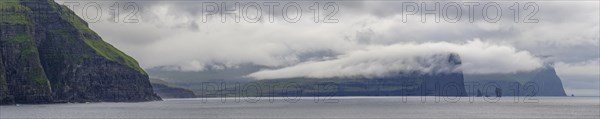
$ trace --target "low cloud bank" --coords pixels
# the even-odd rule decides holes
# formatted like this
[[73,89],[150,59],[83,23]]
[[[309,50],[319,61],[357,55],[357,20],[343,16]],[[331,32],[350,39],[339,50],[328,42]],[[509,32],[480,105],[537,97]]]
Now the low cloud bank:
[[[543,66],[542,60],[525,51],[520,51],[513,47],[506,45],[494,44],[475,39],[464,43],[435,42],[421,43],[407,43],[387,45],[372,45],[361,49],[350,51],[344,54],[339,55],[332,59],[315,61],[317,60],[300,63],[292,66],[269,70],[264,70],[250,74],[247,76],[256,79],[271,79],[301,77],[321,78],[336,77],[351,77],[355,76],[370,77],[378,77],[406,71],[419,71],[436,73],[441,72],[448,72],[461,70],[465,73],[470,74],[505,73],[509,73],[521,71],[529,71]],[[447,55],[442,54],[457,53],[462,60],[462,65],[456,69],[451,66],[447,61]]]

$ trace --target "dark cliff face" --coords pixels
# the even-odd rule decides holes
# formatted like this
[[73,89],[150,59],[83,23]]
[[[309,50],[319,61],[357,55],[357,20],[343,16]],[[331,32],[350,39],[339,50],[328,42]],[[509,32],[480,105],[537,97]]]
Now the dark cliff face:
[[48,80],[40,61],[38,49],[35,41],[32,37],[35,35],[33,21],[29,16],[31,14],[31,10],[16,2],[4,2],[1,4],[2,12],[2,19],[0,27],[0,40],[2,59],[6,77],[8,92],[16,103],[48,103],[52,101],[50,87]]
[[492,96],[496,95],[495,88],[501,89],[501,95],[506,96],[566,96],[561,80],[557,75],[553,66],[547,63],[544,67],[532,71],[524,72],[519,72],[511,74],[471,74],[465,76],[466,87],[469,95],[477,95],[478,90],[483,96],[487,95]]
[[[12,95],[9,95],[9,93],[7,85],[5,71],[2,58],[0,58],[0,104],[9,104],[14,103]],[[1,53],[0,56],[2,56]]]
[[88,28],[87,23],[74,14],[71,10],[52,1],[46,0],[29,0],[25,1],[9,1],[1,2],[1,13],[4,18],[0,22],[2,62],[5,70],[8,93],[5,97],[14,97],[15,103],[36,103],[69,102],[122,101],[138,101],[161,100],[153,92],[146,73],[140,68],[135,60],[102,40],[95,32]]
[[561,80],[557,75],[555,70],[554,67],[548,66],[539,71],[536,75],[531,82],[535,82],[538,86],[539,87],[539,91],[538,96],[566,96]]

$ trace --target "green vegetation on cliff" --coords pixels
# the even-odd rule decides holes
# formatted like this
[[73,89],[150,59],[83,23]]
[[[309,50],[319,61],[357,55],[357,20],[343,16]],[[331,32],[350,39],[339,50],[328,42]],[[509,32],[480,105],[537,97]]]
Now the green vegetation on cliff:
[[[99,55],[104,57],[112,61],[125,65],[142,73],[146,74],[144,70],[141,68],[136,60],[109,44],[104,41],[92,30],[88,26],[85,22],[71,11],[65,6],[61,6],[55,3],[50,3],[51,7],[56,10],[62,10],[61,18],[66,20],[78,30],[84,38],[85,43],[95,50]],[[21,5],[19,1],[0,1],[0,24],[5,25],[26,25],[31,24],[31,20],[27,14],[32,12],[29,8]],[[25,35],[19,34],[16,38],[8,42],[23,42],[28,39],[32,39],[30,35]],[[62,36],[63,35],[67,36],[68,32],[63,32]],[[25,51],[31,52],[34,50],[29,49]]]
[[161,100],[153,91],[146,73],[138,65],[137,61],[106,42],[88,27],[87,23],[77,16],[73,11],[50,0],[0,0],[0,61],[2,66],[0,72],[0,104],[11,104],[18,103],[29,104],[63,102],[90,102],[105,101],[124,102]]
[[16,1],[0,1],[0,24],[5,25],[16,25],[29,24],[30,22],[29,17],[28,19],[27,13],[30,13],[31,11],[30,9],[24,6],[20,5],[20,3]]
[[20,14],[12,14],[0,13],[0,24],[15,25],[23,24],[27,24],[29,23],[28,18],[26,15]]
[[21,1],[8,1],[4,0],[0,2],[0,33],[0,48],[3,68],[2,68],[0,85],[2,96],[0,96],[0,104],[23,103],[33,102],[40,103],[45,103],[51,100],[49,93],[50,91],[48,79],[40,62],[38,50],[33,35],[33,25],[30,16],[32,12],[31,9],[21,4]]
[[[18,50],[21,57],[37,57],[39,53],[38,54],[38,49],[37,49],[33,40],[33,38],[30,34],[24,33],[20,33],[13,37],[9,37],[7,41],[6,41],[2,43],[6,43],[10,45],[16,45],[20,47]],[[48,85],[48,80],[43,70],[39,64],[38,62],[38,66],[30,67],[30,71],[28,75],[27,74],[28,79],[30,79],[34,81],[38,84],[43,86]],[[34,60],[38,60],[40,59],[36,59]]]
[[[66,20],[78,30],[84,38],[84,42],[96,51],[97,54],[102,56],[110,60],[127,66],[143,74],[146,74],[144,70],[139,66],[138,62],[134,59],[103,40],[92,30],[88,26],[85,22],[71,11],[65,6],[61,6],[52,8],[61,8],[63,13],[61,17]],[[57,3],[52,5],[58,5]]]
[[143,69],[139,67],[138,62],[131,57],[120,51],[111,45],[101,40],[84,39],[85,43],[92,47],[95,51],[104,57],[112,61],[118,62],[122,64],[126,65],[140,72],[141,73],[145,74],[144,70]]
[[19,34],[18,34],[14,37],[13,38],[9,38],[7,42],[6,43],[14,44],[15,43],[20,43],[31,42],[31,38],[32,39],[31,35],[25,33],[21,33]]

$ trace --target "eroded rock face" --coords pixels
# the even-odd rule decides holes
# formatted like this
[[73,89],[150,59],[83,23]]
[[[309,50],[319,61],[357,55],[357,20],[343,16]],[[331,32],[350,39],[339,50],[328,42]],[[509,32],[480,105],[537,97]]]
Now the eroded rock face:
[[[46,0],[29,0],[25,1],[8,1],[0,2],[0,13],[4,18],[0,20],[0,41],[3,70],[0,74],[4,72],[7,90],[0,90],[0,93],[5,95],[0,95],[0,102],[12,102],[10,97],[14,97],[14,103],[41,103],[64,102],[82,102],[113,101],[117,102],[130,101],[142,101],[161,100],[153,91],[146,73],[140,68],[135,60],[102,40],[95,32],[88,28],[87,23],[74,14],[71,10],[52,1]],[[4,86],[0,85],[0,89]]]
[[39,53],[34,40],[33,39],[34,33],[32,21],[28,16],[31,14],[31,10],[30,10],[16,2],[9,3],[4,1],[1,5],[3,18],[2,19],[0,27],[0,42],[2,58],[7,86],[8,92],[13,98],[15,103],[48,103],[52,101],[50,87],[47,77],[40,62]]
[[496,88],[500,89],[500,94],[504,96],[566,96],[561,80],[556,73],[555,68],[550,64],[546,64],[545,66],[535,70],[523,72],[519,72],[506,74],[475,74],[465,75],[465,84],[469,95],[477,96],[479,91],[482,94],[479,96],[493,96],[499,94],[493,90]]
[[[9,95],[9,93],[7,85],[5,71],[2,58],[0,58],[0,104],[9,104],[14,103],[14,101],[12,95]],[[1,53],[0,56],[2,56]]]
[[556,73],[555,68],[552,66],[546,66],[538,72],[531,82],[533,82],[537,84],[539,88],[539,93],[535,96],[567,96],[563,88],[562,82],[561,80]]

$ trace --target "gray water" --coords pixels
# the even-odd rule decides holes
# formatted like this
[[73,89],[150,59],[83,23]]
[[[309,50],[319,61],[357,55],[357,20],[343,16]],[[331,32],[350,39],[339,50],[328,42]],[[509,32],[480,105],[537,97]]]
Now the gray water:
[[458,100],[450,98],[441,98],[436,102],[436,97],[338,97],[316,100],[312,97],[292,98],[276,98],[272,100],[264,97],[259,99],[253,98],[243,98],[237,102],[232,98],[226,98],[224,104],[220,98],[214,98],[203,100],[199,98],[191,99],[168,99],[164,101],[133,103],[89,103],[67,104],[23,105],[0,106],[0,118],[600,118],[600,101],[598,97],[536,97],[532,100],[521,97],[517,100],[513,97],[503,97],[498,100],[486,100],[481,97],[475,97],[470,102],[468,97],[462,97]]

